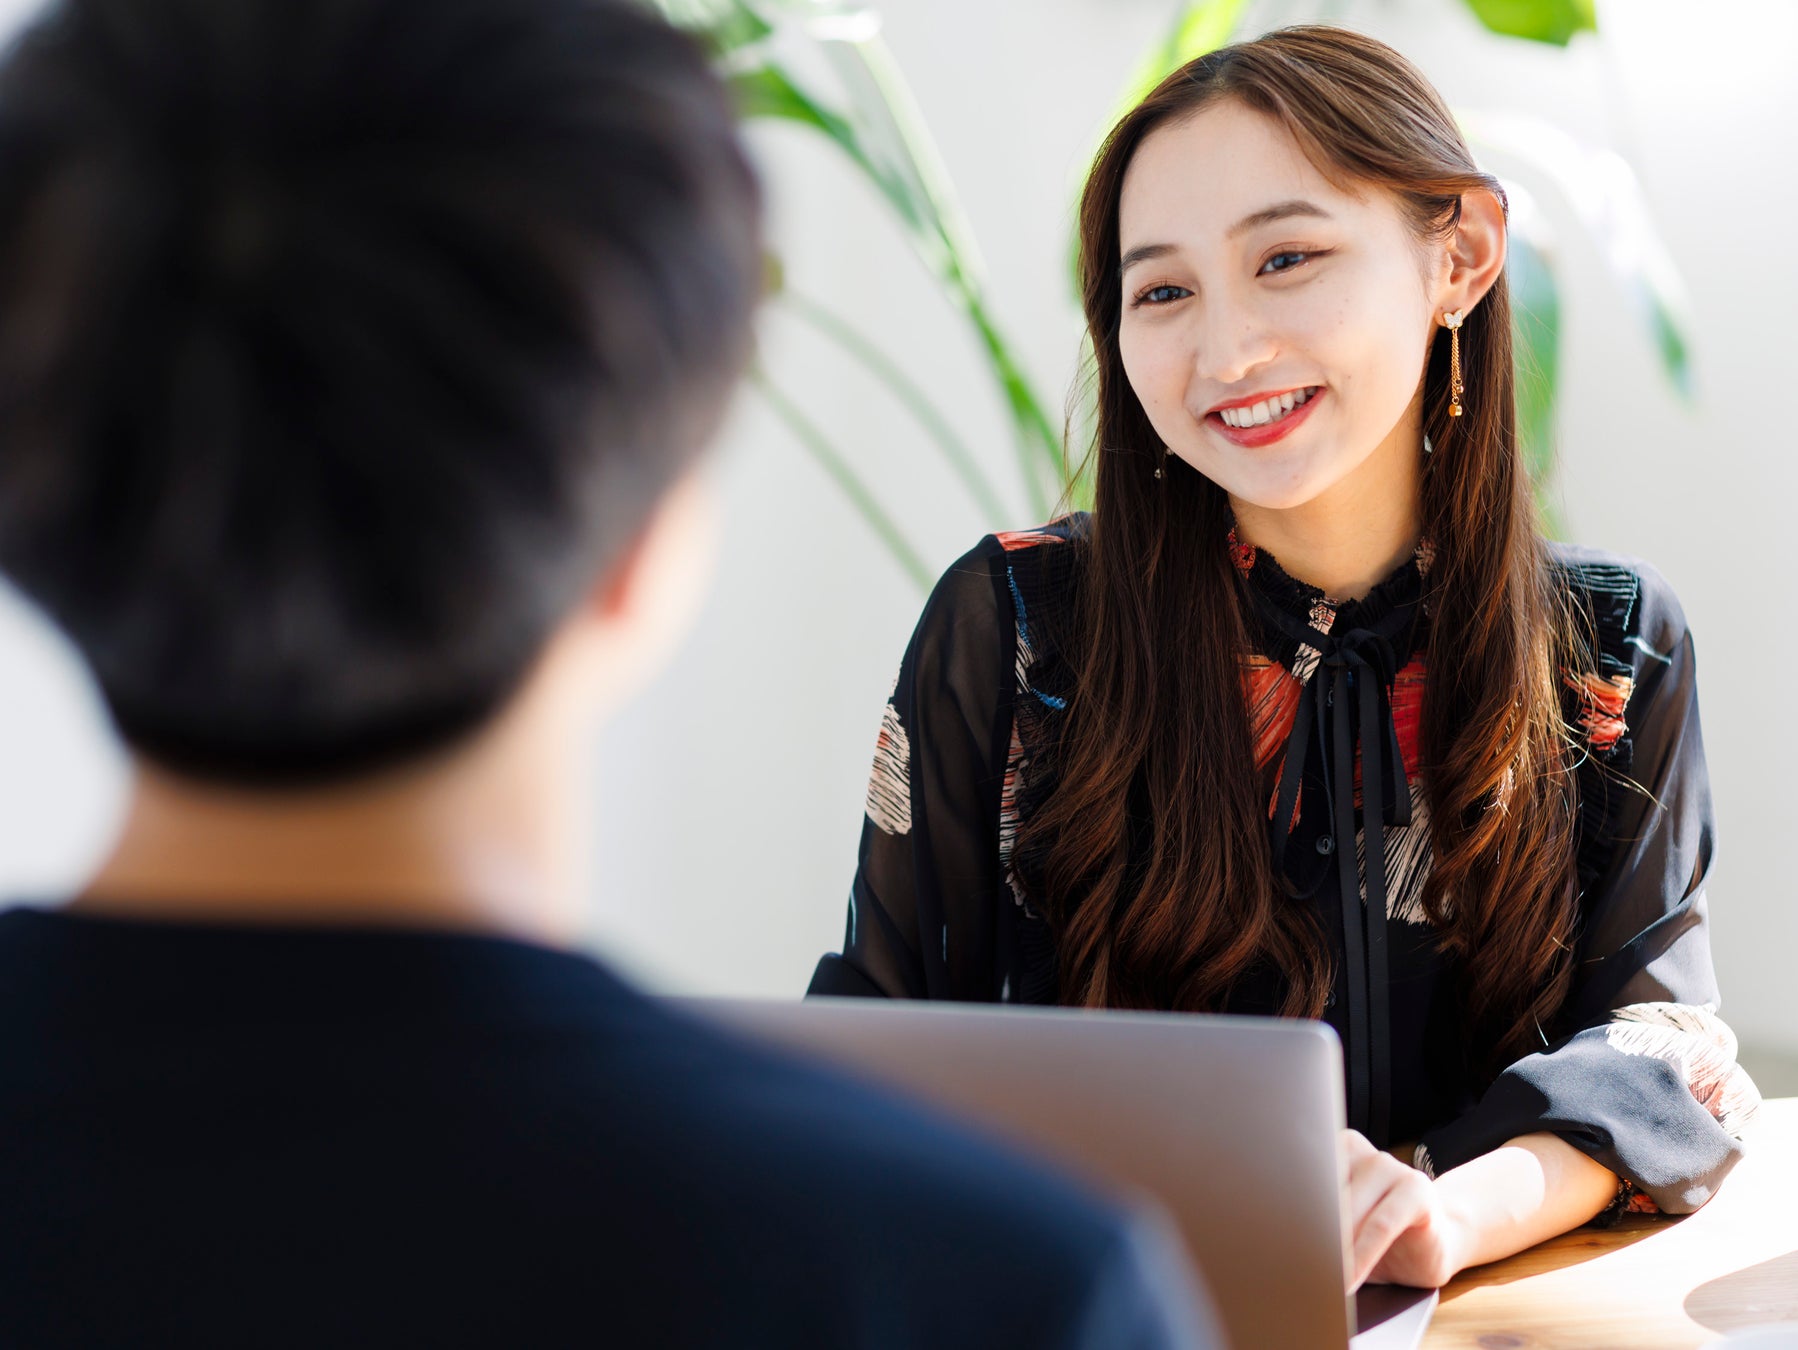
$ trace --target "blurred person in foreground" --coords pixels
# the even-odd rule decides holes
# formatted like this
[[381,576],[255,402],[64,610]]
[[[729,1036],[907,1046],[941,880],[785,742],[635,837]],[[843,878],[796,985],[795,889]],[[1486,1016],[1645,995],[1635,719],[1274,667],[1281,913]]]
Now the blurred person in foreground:
[[0,565],[79,645],[135,758],[131,807],[116,849],[80,896],[0,914],[0,1333],[8,1344],[613,1344],[1160,1347],[1206,1339],[1179,1263],[1157,1229],[913,1109],[687,1023],[576,953],[588,725],[630,693],[694,607],[710,532],[694,466],[746,355],[760,267],[758,194],[723,93],[692,43],[635,5],[609,0],[72,0],[28,27],[0,65]]

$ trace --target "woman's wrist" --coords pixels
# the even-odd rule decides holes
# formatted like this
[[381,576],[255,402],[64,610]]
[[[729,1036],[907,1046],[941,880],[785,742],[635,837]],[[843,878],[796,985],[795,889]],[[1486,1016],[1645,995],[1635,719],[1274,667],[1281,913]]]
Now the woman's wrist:
[[1444,1224],[1444,1247],[1452,1252],[1458,1270],[1500,1259],[1589,1221],[1607,1205],[1617,1186],[1616,1176],[1554,1135],[1540,1134],[1519,1138],[1438,1178],[1435,1184]]
[[1478,1256],[1482,1246],[1483,1218],[1478,1189],[1465,1184],[1465,1178],[1445,1186],[1443,1177],[1432,1182],[1436,1192],[1441,1230],[1440,1244],[1444,1255],[1446,1279],[1471,1266],[1494,1258]]

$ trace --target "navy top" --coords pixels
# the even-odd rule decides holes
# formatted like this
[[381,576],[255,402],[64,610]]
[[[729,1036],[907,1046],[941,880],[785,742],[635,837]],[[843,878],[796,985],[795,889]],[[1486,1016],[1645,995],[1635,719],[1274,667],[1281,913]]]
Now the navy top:
[[635,993],[590,959],[499,938],[400,931],[245,929],[100,919],[18,908],[0,917],[0,1325],[7,1345],[329,1346],[598,1345],[827,1347],[1164,1347],[1206,1344],[1184,1272],[1156,1223],[1116,1211],[1069,1184],[919,1110],[713,1031]]
[[[1431,863],[1428,795],[1418,759],[1420,712],[1427,689],[1428,543],[1362,599],[1340,602],[1288,575],[1269,554],[1230,538],[1257,644],[1242,669],[1253,740],[1276,827],[1271,845],[1299,903],[1314,906],[1338,976],[1326,1014],[1344,1043],[1349,1120],[1383,1147],[1404,1140],[1426,1172],[1444,1171],[1529,1132],[1555,1132],[1618,1174],[1626,1184],[1618,1204],[1683,1213],[1704,1204],[1741,1155],[1740,1136],[1759,1103],[1722,1020],[1709,950],[1706,885],[1713,854],[1712,808],[1698,712],[1695,647],[1677,597],[1645,562],[1558,544],[1549,562],[1592,630],[1591,669],[1563,671],[1569,733],[1579,746],[1578,961],[1568,1000],[1539,1048],[1493,1077],[1469,1051],[1453,960],[1443,952],[1421,898]],[[1054,931],[1031,897],[1032,859],[1013,855],[1021,824],[1055,789],[1059,726],[1076,689],[1070,660],[1087,517],[1077,514],[1036,529],[987,537],[946,572],[908,646],[880,729],[843,952],[820,961],[812,992],[1053,1004],[1059,997]],[[1328,704],[1348,706],[1351,692],[1366,794],[1348,789],[1349,762],[1332,758]],[[1273,1015],[1285,991],[1267,972],[1250,972],[1222,1011]],[[1364,814],[1383,821],[1369,841]]]

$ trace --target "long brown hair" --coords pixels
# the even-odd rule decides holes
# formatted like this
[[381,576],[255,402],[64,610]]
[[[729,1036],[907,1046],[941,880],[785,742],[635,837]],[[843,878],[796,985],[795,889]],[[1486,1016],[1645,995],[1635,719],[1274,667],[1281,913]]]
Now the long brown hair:
[[[1054,754],[1055,784],[1024,824],[1017,851],[1020,875],[1056,928],[1063,1001],[1093,1006],[1215,1010],[1250,972],[1272,972],[1283,986],[1285,1014],[1320,1017],[1333,976],[1317,923],[1281,893],[1273,871],[1266,786],[1255,765],[1240,669],[1250,646],[1248,596],[1226,549],[1231,507],[1221,487],[1171,461],[1164,479],[1152,477],[1164,449],[1128,382],[1120,357],[1119,198],[1135,150],[1152,130],[1228,97],[1279,121],[1333,182],[1391,193],[1422,242],[1450,237],[1465,191],[1502,189],[1476,166],[1442,100],[1414,67],[1386,45],[1343,29],[1302,25],[1210,53],[1170,76],[1114,128],[1096,158],[1079,207],[1081,290],[1096,371],[1096,502],[1082,551],[1071,659],[1075,689]],[[1433,860],[1422,903],[1459,975],[1477,1060],[1497,1063],[1536,1042],[1567,994],[1575,913],[1575,791],[1559,676],[1577,643],[1563,589],[1554,579],[1516,437],[1510,299],[1501,276],[1461,327],[1466,415],[1450,420],[1446,334],[1431,349],[1424,380],[1424,426],[1435,447],[1422,473],[1422,530],[1435,548],[1425,584],[1428,678],[1420,743]]]

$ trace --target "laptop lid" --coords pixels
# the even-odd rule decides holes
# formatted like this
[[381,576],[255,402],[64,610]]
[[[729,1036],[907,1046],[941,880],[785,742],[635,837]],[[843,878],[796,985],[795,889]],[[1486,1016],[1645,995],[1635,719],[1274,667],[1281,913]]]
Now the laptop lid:
[[1353,1316],[1345,1292],[1345,1224],[1340,1205],[1339,1133],[1344,1126],[1340,1047],[1333,1031],[1319,1023],[1243,1017],[1007,1008],[945,1003],[890,1003],[851,999],[788,1001],[689,999],[674,1002],[750,1037],[809,1053],[855,1076],[897,1087],[1100,1183],[1155,1198],[1174,1219],[1235,1346],[1345,1347]]

